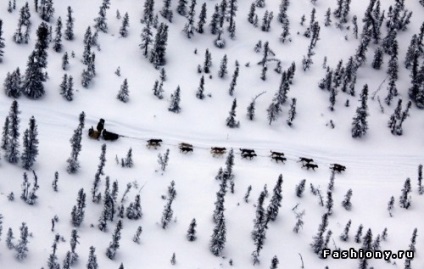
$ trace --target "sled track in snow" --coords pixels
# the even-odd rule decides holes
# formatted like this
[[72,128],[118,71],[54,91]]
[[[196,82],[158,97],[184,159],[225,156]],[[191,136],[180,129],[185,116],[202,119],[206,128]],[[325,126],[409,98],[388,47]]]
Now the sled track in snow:
[[[389,155],[383,153],[379,154],[344,154],[340,152],[323,152],[322,150],[310,149],[301,150],[297,148],[279,144],[274,148],[257,145],[257,142],[251,141],[253,143],[232,141],[217,141],[216,143],[200,141],[198,139],[180,139],[175,136],[169,135],[147,137],[124,135],[119,136],[123,138],[131,139],[146,142],[152,138],[163,139],[162,145],[178,148],[179,143],[183,142],[192,144],[194,150],[199,150],[210,151],[211,147],[225,147],[228,149],[234,149],[234,154],[241,156],[238,148],[247,148],[255,150],[258,158],[266,158],[272,161],[270,154],[270,150],[284,152],[288,161],[298,162],[300,157],[304,157],[313,158],[316,163],[322,168],[329,168],[332,163],[339,163],[346,166],[348,171],[351,165],[358,168],[367,169],[371,168],[388,169],[407,169],[415,172],[419,164],[424,162],[424,157],[417,155],[407,155],[403,154]],[[198,140],[194,143],[190,142],[194,140]],[[273,144],[270,140],[269,144]],[[321,151],[322,153],[317,154]]]

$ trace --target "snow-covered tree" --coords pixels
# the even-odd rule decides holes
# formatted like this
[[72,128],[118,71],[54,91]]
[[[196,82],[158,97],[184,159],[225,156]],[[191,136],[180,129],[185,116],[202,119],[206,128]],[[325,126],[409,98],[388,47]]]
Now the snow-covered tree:
[[66,27],[64,34],[66,40],[73,40],[74,38],[74,33],[73,31],[74,27],[74,23],[75,19],[72,16],[73,11],[71,7],[72,6],[68,6],[67,10],[67,14]]
[[41,1],[40,2],[40,6],[38,7],[38,11],[41,18],[43,20],[47,22],[51,22],[50,21],[53,17],[55,9],[54,10],[53,4],[53,0],[43,0]]
[[120,88],[120,91],[118,92],[117,99],[125,103],[127,103],[129,100],[129,95],[128,84],[127,79],[124,79],[123,83]]
[[357,108],[356,112],[356,116],[353,118],[352,129],[352,137],[355,138],[360,138],[364,136],[367,132],[368,128],[367,117],[368,116],[367,109],[368,90],[368,86],[369,85],[365,84],[362,91],[360,98],[361,98],[360,101],[361,105]]
[[164,229],[166,229],[171,221],[173,217],[173,212],[172,205],[173,199],[169,198],[165,206],[162,214],[161,223],[161,227]]
[[127,207],[126,214],[127,218],[136,220],[141,218],[142,216],[142,208],[140,202],[140,196],[139,194],[135,196],[135,201],[130,203],[131,204]]
[[343,232],[340,236],[339,238],[343,241],[348,241],[349,237],[349,232],[351,224],[351,220],[349,220],[346,225]]
[[81,142],[82,140],[82,127],[81,125],[79,126],[74,131],[74,133],[70,140],[71,146],[71,156],[68,158],[67,163],[68,163],[67,170],[68,173],[73,174],[77,172],[79,168],[80,165],[78,159],[79,154],[82,148]]
[[197,237],[196,234],[196,228],[197,224],[196,223],[196,219],[194,219],[196,218],[192,219],[191,224],[190,222],[189,228],[187,232],[187,234],[186,236],[188,241],[195,241]]
[[28,129],[26,129],[24,133],[23,144],[23,151],[21,156],[21,160],[23,168],[28,169],[32,168],[32,167],[35,162],[36,158],[38,155],[38,145],[39,143],[38,138],[38,134],[37,125],[34,117],[33,115],[30,119]]
[[197,91],[196,92],[196,97],[199,99],[203,100],[205,98],[204,89],[204,76],[202,76],[200,80],[200,84]]
[[121,220],[118,220],[116,227],[112,236],[112,240],[110,243],[108,249],[107,247],[106,255],[109,259],[113,260],[116,254],[117,249],[120,247],[120,243],[119,242],[121,238],[122,222]]
[[399,199],[399,203],[401,208],[403,208],[408,209],[411,205],[411,199],[410,195],[411,189],[411,185],[410,178],[407,178],[405,181],[404,186],[402,190],[401,195]]
[[84,193],[84,189],[81,188],[78,193],[77,202],[77,203],[73,208],[71,214],[71,223],[72,223],[74,227],[79,227],[82,223],[84,219],[85,215],[86,199],[86,194]]
[[342,206],[347,210],[350,210],[352,206],[352,204],[350,200],[351,200],[352,194],[352,189],[349,189],[345,196],[345,198],[342,202]]
[[62,22],[61,17],[58,17],[56,24],[56,35],[54,39],[53,49],[57,52],[61,52],[63,47],[62,42]]
[[166,61],[165,59],[166,49],[168,37],[168,27],[165,23],[161,23],[155,36],[155,37],[149,60],[157,69],[161,66],[165,65]]
[[20,261],[24,260],[27,257],[29,249],[28,251],[28,245],[29,241],[28,238],[29,236],[28,227],[25,222],[23,222],[20,228],[20,238],[19,242],[15,245],[16,254],[16,258]]
[[98,17],[94,19],[95,23],[95,25],[94,26],[97,31],[100,31],[107,34],[108,28],[106,20],[106,12],[110,7],[110,0],[103,0],[102,4],[99,9]]
[[226,120],[226,126],[227,126],[231,128],[238,128],[240,124],[239,121],[236,120],[236,112],[237,102],[236,97],[233,101],[231,109],[229,113],[229,115]]
[[168,108],[168,110],[175,113],[179,113],[181,111],[180,102],[180,88],[178,85],[177,88],[173,94],[171,94],[171,100],[170,104]]
[[207,16],[207,7],[206,3],[203,3],[202,8],[201,6],[201,11],[199,15],[199,18],[196,30],[197,30],[198,33],[204,33],[204,26],[206,22]]
[[282,188],[283,178],[282,174],[280,174],[273,190],[273,194],[269,205],[267,208],[266,213],[268,219],[272,221],[275,221],[277,217],[283,196],[282,195]]
[[315,254],[319,254],[322,251],[324,243],[324,238],[323,236],[326,229],[328,225],[328,214],[324,214],[322,217],[322,221],[320,225],[319,226],[317,235],[313,237],[313,241],[311,244],[311,246]]
[[3,22],[0,18],[0,63],[3,62],[4,52],[5,44],[3,34]]
[[95,253],[95,247],[91,246],[90,247],[90,248],[88,260],[87,265],[87,269],[98,269],[99,267],[97,261],[97,257]]
[[8,117],[8,126],[7,128],[8,132],[7,136],[7,140],[3,140],[3,145],[5,145],[5,158],[8,162],[13,163],[17,163],[19,159],[19,134],[20,136],[19,127],[20,120],[19,117],[20,113],[18,103],[15,99],[11,105]]

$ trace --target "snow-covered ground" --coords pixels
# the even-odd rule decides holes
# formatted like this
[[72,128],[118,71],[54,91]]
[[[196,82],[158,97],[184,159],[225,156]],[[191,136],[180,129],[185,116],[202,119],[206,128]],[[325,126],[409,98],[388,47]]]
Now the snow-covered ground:
[[[336,174],[333,194],[334,212],[329,218],[329,228],[333,233],[329,248],[360,249],[362,244],[354,243],[353,238],[360,224],[364,225],[364,233],[371,227],[374,238],[388,227],[388,238],[380,244],[383,250],[408,250],[413,229],[418,227],[418,236],[412,268],[423,268],[424,195],[419,195],[417,189],[418,165],[424,163],[423,112],[413,105],[402,136],[393,136],[386,125],[400,97],[406,106],[410,84],[409,71],[404,68],[403,61],[412,35],[418,33],[423,21],[424,7],[416,1],[405,1],[406,8],[414,12],[408,30],[398,32],[399,52],[399,95],[390,107],[383,103],[383,113],[377,100],[369,100],[369,131],[363,139],[351,138],[351,125],[360,97],[339,92],[334,111],[329,110],[329,93],[318,88],[318,84],[325,74],[322,64],[325,55],[331,68],[335,68],[340,58],[345,62],[354,54],[359,43],[350,30],[339,30],[334,25],[324,28],[324,16],[328,7],[336,8],[336,0],[328,1],[320,0],[314,5],[308,0],[291,1],[288,12],[292,42],[283,44],[278,40],[283,28],[276,18],[280,1],[266,0],[265,8],[256,8],[260,23],[265,10],[274,11],[270,32],[264,32],[247,22],[247,15],[251,4],[240,1],[236,19],[237,30],[235,39],[231,40],[225,30],[226,47],[220,50],[213,45],[214,36],[206,25],[204,34],[195,33],[190,40],[181,32],[187,20],[175,12],[177,1],[171,1],[175,19],[169,26],[164,100],[160,100],[151,94],[154,82],[160,74],[142,54],[139,47],[144,1],[113,0],[107,12],[108,34],[99,33],[100,50],[96,51],[96,75],[88,89],[81,87],[83,39],[87,26],[92,27],[102,1],[56,0],[53,27],[59,15],[65,23],[68,5],[73,6],[75,21],[75,41],[63,41],[64,49],[61,54],[48,49],[48,79],[44,84],[47,95],[36,101],[19,97],[21,135],[31,116],[35,117],[39,129],[40,151],[33,169],[37,173],[40,187],[36,205],[28,205],[19,198],[24,170],[20,165],[8,164],[0,149],[0,213],[3,217],[3,228],[0,239],[0,268],[46,268],[55,234],[60,234],[66,240],[58,243],[57,255],[61,265],[68,250],[72,227],[71,212],[81,187],[87,194],[86,216],[78,232],[80,237],[77,249],[79,260],[72,268],[86,268],[90,246],[95,246],[100,269],[118,268],[122,262],[125,268],[268,268],[275,254],[280,261],[279,268],[301,268],[300,253],[304,262],[304,268],[358,268],[359,260],[319,259],[310,246],[326,209],[310,191],[310,183],[320,188],[325,201],[330,174],[329,165],[336,162],[347,166],[346,173]],[[104,193],[105,176],[118,181],[120,198],[129,182],[133,185],[126,201],[125,207],[140,193],[143,216],[140,220],[124,219],[120,247],[114,260],[108,259],[105,254],[116,225],[116,220],[103,232],[96,228],[104,205],[91,202],[91,190],[103,142],[107,146],[105,174],[102,178],[100,189]],[[281,76],[272,70],[276,67],[271,63],[266,81],[260,80],[262,54],[253,50],[258,40],[267,41],[285,70],[295,61],[296,73],[288,97],[297,99],[297,115],[291,128],[286,123],[289,105],[284,105],[282,114],[269,126],[266,111],[279,87]],[[214,225],[212,215],[220,182],[214,179],[220,167],[225,167],[225,157],[213,158],[209,151],[211,145],[233,148],[235,153],[234,192],[225,195],[226,243],[221,257],[216,257],[208,250]],[[0,12],[6,44],[4,59],[0,66],[0,82],[18,66],[24,74],[28,57],[35,45],[35,32],[41,21],[30,0],[31,19],[30,44],[17,45],[11,40],[17,25],[20,9],[26,1],[17,0],[17,10],[7,13],[8,0],[0,2]],[[256,249],[251,236],[258,197],[266,184],[270,193],[263,206],[268,205],[274,186],[280,173],[284,177],[282,205],[277,220],[268,225],[264,247],[260,254],[260,264],[253,265],[251,253]],[[370,96],[384,83],[377,95],[383,101],[387,93],[386,69],[389,56],[385,55],[383,70],[373,70],[370,65],[376,45],[371,42],[366,63],[359,69],[356,87],[357,94],[368,83]],[[313,6],[321,29],[310,71],[302,71],[302,59],[311,40],[303,36],[306,27],[300,25],[300,18],[305,14],[307,26]],[[67,161],[71,151],[69,140],[78,124],[78,116],[83,110],[86,116],[78,173],[71,175],[66,172]],[[28,257],[20,262],[15,257],[16,250],[9,250],[5,243],[7,228],[12,228],[17,243],[21,222],[26,222],[30,232]],[[100,118],[105,119],[105,128],[124,136],[113,142],[91,140],[87,134],[89,126],[95,126]],[[205,92],[211,96],[199,101],[195,95],[202,74],[197,74],[197,65],[203,65],[206,48],[212,53],[211,78],[205,74]],[[167,229],[162,229],[160,223],[169,185],[174,179],[177,195],[172,205],[174,219]],[[72,102],[66,101],[58,92],[64,73],[74,76],[76,93]],[[399,207],[399,197],[406,178],[412,181],[411,206],[408,210]],[[241,127],[234,129],[226,128],[225,121],[235,97],[238,104],[236,111]],[[404,268],[404,259],[373,260],[369,264],[375,268]],[[362,20],[368,1],[352,0],[350,18],[355,14],[362,30]],[[181,89],[181,112],[177,114],[168,111],[170,96],[179,85]],[[130,19],[129,35],[126,39],[118,36],[122,21],[116,18],[117,9],[122,15],[127,11]],[[130,98],[128,103],[121,103],[116,97],[124,78],[128,79]],[[131,147],[133,151],[134,168],[123,168],[115,162],[115,157],[124,158]],[[0,123],[8,114],[12,99],[0,93]],[[320,167],[315,171],[303,169],[297,161],[300,156],[313,158]],[[240,73],[233,98],[228,92],[236,60],[240,63]],[[255,119],[251,121],[246,118],[246,108],[254,97],[263,91],[267,92],[257,99]],[[192,243],[186,240],[186,232],[193,217],[197,222],[198,239]],[[159,170],[158,154],[170,148],[169,165],[164,173]],[[285,164],[272,162],[269,157],[269,150],[283,151],[288,159]],[[298,234],[292,232],[296,221],[294,209],[298,212],[305,210],[304,225]],[[228,57],[228,75],[222,80],[217,74],[221,60],[225,53]],[[207,3],[209,23],[216,0],[198,0],[196,7],[196,24],[201,4]],[[353,189],[352,210],[346,211],[340,204],[349,188]],[[254,148],[259,156],[252,160],[240,158],[239,148]],[[148,138],[162,138],[164,143],[158,150],[145,148]],[[75,52],[66,72],[61,69],[61,59],[64,52]],[[193,144],[195,152],[188,154],[179,153],[178,145],[181,141]],[[349,242],[342,242],[339,238],[348,220],[352,220]],[[296,197],[295,189],[302,179],[306,179],[306,189],[303,198]],[[140,245],[131,241],[139,225],[143,228]],[[51,187],[55,171],[59,172],[59,191],[55,193]],[[387,205],[391,196],[396,198],[392,217],[388,216]],[[249,185],[253,188],[248,203],[243,200]],[[56,214],[60,219],[51,232],[51,220]],[[382,1],[381,8],[386,9],[396,1]],[[156,0],[155,13],[162,9],[162,1]],[[171,266],[170,259],[174,252],[177,263]],[[16,200],[10,202],[7,197],[13,191]],[[327,125],[331,119],[336,126],[333,130]],[[122,76],[114,75],[119,65]],[[343,106],[348,98],[350,107]],[[383,25],[382,38],[387,33]],[[32,184],[32,173],[27,174]]]

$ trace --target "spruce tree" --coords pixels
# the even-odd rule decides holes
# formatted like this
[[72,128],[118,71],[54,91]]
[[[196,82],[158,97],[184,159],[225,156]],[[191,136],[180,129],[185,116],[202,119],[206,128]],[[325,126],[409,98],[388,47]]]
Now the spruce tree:
[[235,87],[237,84],[237,79],[239,75],[239,68],[237,65],[233,74],[232,80],[230,84],[229,93],[230,96],[233,96],[234,95]]
[[74,227],[80,227],[83,221],[85,216],[86,198],[86,194],[84,193],[84,189],[81,188],[78,193],[77,202],[77,203],[73,208],[71,214],[71,223],[72,223]]
[[153,48],[152,48],[149,60],[157,69],[161,66],[165,65],[166,62],[165,59],[166,48],[168,36],[168,25],[161,23],[156,34],[154,41]]
[[361,223],[358,228],[357,232],[355,236],[355,242],[357,243],[361,243],[361,238],[363,229],[363,225]]
[[115,258],[116,252],[118,249],[120,245],[119,244],[120,238],[121,240],[122,221],[120,220],[119,219],[115,229],[115,230],[112,235],[112,240],[109,244],[109,246],[106,251],[106,255],[109,259],[113,260]]
[[401,195],[399,199],[399,203],[401,208],[403,208],[408,209],[411,205],[411,198],[409,194],[411,191],[411,185],[410,178],[407,178],[405,181],[404,186],[402,190]]
[[328,225],[328,214],[324,214],[322,217],[322,221],[320,225],[319,226],[317,235],[313,237],[313,241],[311,244],[311,246],[315,254],[317,254],[321,253],[324,243],[324,239],[323,235]]
[[372,245],[372,249],[375,251],[377,250],[381,250],[381,246],[380,248],[381,242],[381,238],[380,240],[381,236],[379,235],[377,235],[375,240],[374,241]]
[[273,121],[275,121],[280,110],[278,104],[272,102],[269,106],[267,110],[267,117],[269,125],[271,125]]
[[16,99],[20,97],[21,96],[22,86],[22,79],[19,68],[18,68],[10,74],[9,72],[6,76],[6,78],[4,84],[4,89],[7,96]]
[[62,22],[61,17],[58,17],[56,25],[56,35],[54,41],[53,49],[57,52],[61,52],[63,47],[62,42]]
[[203,74],[200,80],[200,84],[196,93],[196,97],[199,99],[203,100],[205,98],[204,89],[204,77]]
[[226,126],[232,128],[238,128],[240,124],[239,121],[236,121],[236,110],[235,112],[237,105],[237,100],[235,99],[234,98],[231,109],[229,113],[229,115],[226,120]]
[[351,220],[349,220],[346,225],[343,232],[340,236],[339,238],[343,241],[348,241],[349,237],[349,232],[351,224]]
[[0,18],[0,63],[3,62],[4,51],[5,45],[3,34],[3,22]]
[[342,206],[347,210],[350,210],[352,206],[352,204],[350,200],[352,196],[352,189],[349,189],[345,196],[345,198],[342,202]]
[[52,253],[50,254],[47,262],[48,268],[55,269],[60,269],[60,264],[59,266],[58,259],[56,254],[57,248],[57,244],[60,238],[59,234],[58,233],[55,237],[54,242],[52,246]]
[[367,117],[368,116],[367,109],[368,90],[368,86],[369,85],[365,84],[362,91],[360,98],[361,98],[360,101],[361,105],[357,108],[356,113],[356,117],[353,118],[352,129],[352,137],[355,138],[360,138],[364,136],[367,132],[368,128]]
[[392,195],[389,201],[387,210],[388,210],[390,217],[392,217],[392,211],[394,206],[395,200],[395,199]]
[[73,229],[71,233],[70,244],[71,249],[70,254],[70,265],[76,264],[74,263],[77,262],[79,256],[78,255],[76,252],[76,245],[79,244],[78,237],[79,239],[79,237],[78,233],[76,229]]
[[33,51],[28,60],[23,83],[22,91],[28,98],[33,99],[38,99],[45,95],[45,91],[43,83],[44,79],[44,75],[38,61],[37,56],[35,51]]
[[227,55],[225,54],[222,59],[221,61],[220,68],[218,72],[218,76],[221,78],[224,78],[228,72],[227,69]]
[[216,256],[222,255],[221,254],[225,246],[226,240],[226,227],[224,215],[222,214],[215,226],[212,234],[209,248],[212,253]]
[[402,113],[397,124],[395,128],[396,135],[402,135],[403,133],[402,125],[405,120],[409,115],[409,111],[412,105],[412,103],[413,102],[409,101],[406,108]]
[[73,94],[74,96],[73,90],[74,92],[73,85],[73,77],[71,76],[68,77],[67,87],[65,92],[63,96],[67,101],[72,101],[73,99]]
[[55,8],[54,10],[53,4],[53,0],[44,0],[40,2],[40,5],[38,9],[39,10],[39,14],[42,20],[47,21],[45,22],[50,22],[54,14]]
[[91,246],[90,247],[90,248],[88,260],[87,265],[87,269],[98,269],[99,267],[97,261],[97,257],[95,253],[95,247]]
[[38,138],[38,134],[37,125],[34,117],[33,115],[30,119],[28,129],[24,131],[23,152],[21,158],[21,160],[23,168],[29,170],[34,165],[36,158],[38,155],[38,145],[39,143]]
[[140,202],[140,196],[138,193],[135,198],[134,202],[131,202],[127,209],[126,214],[127,218],[130,219],[137,220],[141,218],[142,216],[142,208]]
[[253,99],[247,108],[247,116],[249,120],[253,120],[255,115],[255,99]]
[[60,85],[60,93],[63,97],[64,96],[66,92],[68,87],[67,82],[68,84],[68,75],[66,74],[65,73],[62,79],[62,83]]
[[162,214],[161,223],[161,227],[164,229],[166,229],[171,221],[173,216],[172,204],[173,200],[174,199],[169,198],[165,206]]
[[117,99],[123,102],[123,103],[127,103],[129,100],[129,95],[128,84],[127,79],[124,79],[123,83],[120,88],[120,90],[117,96]]
[[296,100],[297,100],[296,98],[292,98],[292,103],[291,103],[288,117],[287,124],[290,126],[294,125],[293,124],[293,120],[295,119],[296,115]]
[[211,34],[216,35],[218,32],[220,28],[219,25],[220,16],[219,5],[217,4],[216,3],[213,14],[212,15],[211,21],[209,25],[211,30]]
[[300,198],[303,196],[304,188],[305,190],[306,179],[302,179],[300,183],[297,185],[296,186],[296,196]]
[[153,22],[154,10],[154,0],[146,0],[144,4],[143,17],[142,23],[143,22],[147,23],[149,22]]
[[74,38],[74,31],[73,33],[74,23],[75,19],[72,16],[73,11],[71,7],[72,6],[68,6],[67,10],[68,14],[67,12],[66,28],[64,34],[66,40],[73,40]]
[[187,17],[187,22],[185,25],[183,30],[188,38],[191,38],[194,34],[195,27],[194,26],[194,20],[195,12],[196,0],[192,0],[190,6],[189,10],[186,17]]
[[5,240],[7,248],[10,249],[10,250],[15,248],[15,245],[13,243],[14,235],[13,237],[13,232],[11,228],[9,228],[7,234],[7,236]]
[[420,195],[424,194],[424,187],[422,183],[423,173],[423,166],[421,163],[418,167],[418,192]]
[[196,234],[196,228],[197,224],[196,223],[196,219],[194,219],[196,218],[192,219],[191,224],[190,222],[189,228],[187,232],[187,234],[186,236],[188,241],[195,241],[197,237]]
[[6,116],[2,132],[1,147],[1,149],[6,150],[8,148],[9,140],[9,135],[10,123],[9,118],[10,117]]
[[260,8],[261,8],[265,7],[265,0],[255,0],[255,5]]
[[142,232],[142,227],[140,226],[138,226],[136,233],[133,238],[133,241],[138,244],[140,243],[140,236]]
[[8,5],[7,11],[10,13],[12,13],[13,9],[12,7],[12,3],[11,0],[9,0]]
[[332,215],[333,211],[332,209],[333,207],[333,202],[334,204],[333,200],[332,193],[331,191],[327,191],[327,198],[325,206],[327,210],[327,214],[329,215]]
[[187,0],[178,0],[177,13],[183,16],[187,15],[186,14],[186,10]]
[[324,23],[325,27],[331,26],[331,8],[328,8],[325,15],[325,21]]
[[167,110],[175,113],[179,113],[181,111],[180,102],[180,88],[178,85],[177,88],[173,94],[171,94],[171,100],[170,104]]
[[372,67],[377,70],[379,70],[380,69],[383,62],[383,50],[379,47],[375,50],[374,59],[373,57]]
[[257,249],[256,253],[259,254],[261,246],[262,245],[265,238],[265,229],[267,228],[267,224],[269,220],[269,216],[267,216],[266,212],[263,206],[266,194],[265,191],[262,191],[259,196],[256,208],[256,216],[254,220],[254,226],[253,230],[251,234],[256,246],[259,250]]
[[372,249],[372,241],[373,243],[372,237],[372,233],[371,229],[368,229],[364,237],[363,236],[362,248],[360,249],[364,249],[366,251],[371,251]]
[[247,19],[249,23],[253,24],[254,22],[255,13],[256,9],[256,4],[254,3],[252,3],[250,7],[250,9],[248,15],[248,19]]
[[129,16],[127,12],[126,12],[123,18],[122,25],[119,31],[121,37],[127,37],[128,35],[128,29],[127,29],[129,26]]
[[235,35],[235,23],[236,11],[238,10],[237,1],[238,0],[229,0],[227,15],[227,19],[229,23],[228,29],[230,30],[228,31],[234,31],[233,35]]
[[196,30],[197,30],[198,33],[204,33],[204,26],[206,22],[207,16],[207,7],[206,3],[203,3],[202,8],[201,6],[201,11],[199,15],[199,18]]
[[67,52],[65,52],[62,58],[62,68],[63,70],[67,70],[69,63],[69,57]]
[[271,264],[270,269],[277,269],[278,267],[279,261],[277,257],[278,256],[274,256],[271,261]]
[[[27,44],[29,39],[29,29],[31,25],[31,21],[30,20],[31,14],[29,10],[29,6],[27,2],[21,9],[20,12],[18,22],[18,27],[13,37],[14,42],[18,44],[23,44],[21,43]],[[25,27],[25,33],[23,33],[23,31],[22,27]]]
[[145,26],[143,28],[141,35],[141,42],[139,46],[140,48],[143,52],[143,56],[148,57],[149,48],[153,41],[152,36],[151,26],[150,22],[146,22]]
[[358,40],[358,30],[357,17],[355,14],[352,18],[353,29],[352,27],[353,34],[356,40],[357,38]]
[[77,172],[80,166],[78,159],[78,157],[82,148],[81,142],[82,140],[82,130],[83,128],[80,123],[80,126],[74,130],[74,133],[70,140],[71,146],[71,155],[67,160],[68,165],[67,168],[67,172],[71,174],[73,174]]
[[210,73],[210,68],[212,65],[211,52],[210,54],[209,49],[206,49],[205,54],[205,59],[203,67],[203,71],[206,73]]
[[13,163],[17,163],[19,159],[19,141],[18,143],[20,133],[19,130],[19,125],[20,121],[19,116],[20,113],[18,103],[15,99],[12,103],[8,117],[8,125],[7,144],[4,139],[2,144],[6,146],[5,153],[5,158],[8,162]]
[[279,210],[281,206],[281,202],[283,198],[282,193],[282,188],[283,178],[282,174],[280,174],[273,190],[273,195],[271,198],[270,204],[267,208],[266,213],[267,219],[274,221],[276,220]]
[[103,0],[102,4],[99,9],[98,17],[94,19],[95,23],[95,25],[94,26],[97,31],[100,31],[107,34],[108,28],[106,20],[106,12],[110,7],[110,0]]
[[27,246],[29,242],[28,237],[29,235],[28,228],[25,222],[23,222],[20,228],[20,238],[19,242],[15,245],[16,254],[16,258],[20,261],[24,260],[27,257],[29,249],[28,251],[28,246]]
[[171,9],[171,0],[164,0],[163,5],[163,6],[160,12],[161,16],[168,20],[170,22],[172,22],[173,13]]

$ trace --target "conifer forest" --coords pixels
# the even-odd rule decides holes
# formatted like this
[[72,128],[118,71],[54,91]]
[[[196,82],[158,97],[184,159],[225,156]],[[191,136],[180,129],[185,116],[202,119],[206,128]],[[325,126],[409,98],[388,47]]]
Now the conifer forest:
[[41,0],[1,0],[0,5],[0,268],[27,269],[134,269],[138,268],[231,269],[296,269],[424,269],[424,0]]

